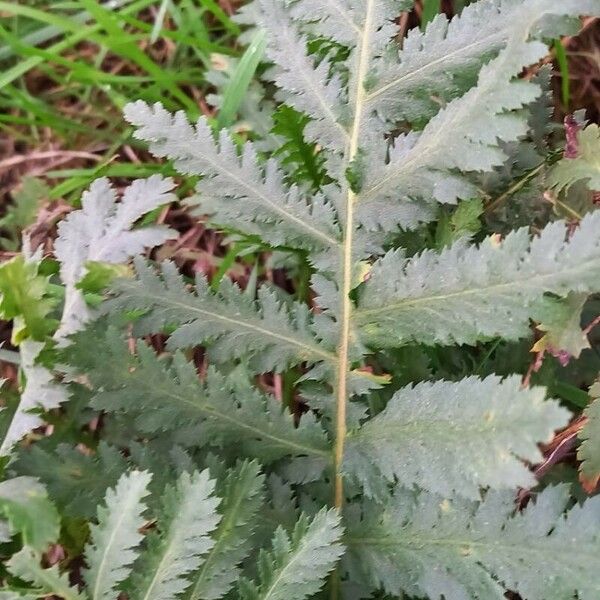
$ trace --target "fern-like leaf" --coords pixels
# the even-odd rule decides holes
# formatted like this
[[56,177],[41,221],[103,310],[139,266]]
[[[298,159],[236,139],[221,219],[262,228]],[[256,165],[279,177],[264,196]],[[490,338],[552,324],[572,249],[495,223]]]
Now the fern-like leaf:
[[204,555],[215,545],[210,535],[221,519],[216,510],[220,500],[213,495],[215,482],[209,478],[209,473],[206,469],[203,473],[182,474],[175,486],[168,486],[163,496],[162,509],[158,516],[158,530],[153,532],[148,536],[146,548],[131,579],[131,598],[135,600],[175,600],[191,583],[190,576],[202,563]]
[[352,0],[307,0],[295,1],[288,2],[290,14],[296,21],[308,23],[311,27],[311,31],[319,36],[331,39],[344,46],[354,48],[359,41],[362,33],[362,21],[363,15],[360,4]]
[[591,124],[577,134],[577,156],[571,157],[564,157],[553,169],[550,174],[548,184],[560,191],[564,189],[568,190],[575,182],[582,181],[592,190],[600,190],[600,128],[595,124]]
[[51,497],[64,514],[77,518],[92,518],[107,489],[114,486],[127,467],[127,462],[118,449],[101,440],[94,455],[87,455],[66,444],[61,444],[49,451],[39,444],[33,444],[27,451],[20,454],[15,462],[15,468],[20,474],[38,477],[48,490]]
[[[69,584],[68,574],[60,574],[58,565],[48,568],[41,567],[41,556],[28,547],[24,547],[22,550],[12,556],[6,564],[10,573],[14,576],[33,584],[36,588],[36,592],[33,595],[34,598],[39,597],[56,596],[65,600],[84,600],[85,596],[74,587]],[[14,598],[21,598],[15,594]]]
[[258,582],[253,583],[242,579],[240,587],[240,597],[244,600],[302,600],[317,592],[323,584],[323,580],[343,553],[343,547],[340,541],[342,533],[339,516],[336,511],[323,509],[311,520],[305,515],[301,515],[290,538],[281,527],[276,530],[273,542],[272,552],[262,552],[259,558],[260,577]]
[[95,331],[93,347],[86,343],[89,333],[74,338],[74,342],[68,349],[69,362],[87,375],[95,389],[92,407],[113,412],[123,412],[135,418],[136,426],[145,433],[176,431],[183,427],[202,428],[202,434],[195,436],[198,445],[209,444],[216,447],[236,447],[238,453],[270,462],[286,456],[308,456],[324,464],[329,452],[329,446],[323,430],[310,413],[303,416],[298,427],[294,426],[293,419],[273,397],[263,395],[251,385],[243,373],[230,372],[226,377],[213,368],[209,369],[204,383],[200,381],[194,365],[188,362],[181,353],[176,353],[171,364],[158,358],[153,351],[140,341],[137,347],[137,357],[130,354],[125,341],[113,330],[103,337],[100,326]]
[[472,85],[481,66],[502,49],[508,42],[516,26],[536,27],[536,35],[557,35],[566,28],[555,19],[545,24],[548,15],[593,14],[599,6],[592,0],[479,0],[466,7],[449,22],[444,14],[439,15],[422,31],[416,28],[409,32],[398,55],[387,59],[379,65],[370,85],[366,101],[369,107],[390,123],[403,120],[418,121],[432,117],[439,110],[440,102],[446,103]]
[[256,152],[251,143],[244,144],[241,158],[228,134],[223,131],[217,144],[206,120],[201,118],[195,126],[190,125],[182,111],[171,116],[159,103],[151,107],[139,101],[125,107],[125,116],[137,128],[135,136],[150,143],[150,149],[156,156],[171,158],[179,172],[204,176],[198,187],[199,193],[198,204],[200,214],[210,214],[212,222],[251,234],[260,234],[263,239],[276,246],[280,245],[319,251],[327,251],[338,246],[339,235],[334,209],[323,197],[315,196],[309,204],[296,186],[289,187],[284,183],[282,172],[278,170],[276,161],[270,160],[263,167],[259,164]]
[[170,192],[174,185],[173,181],[155,175],[145,180],[138,180],[125,190],[121,202],[117,204],[117,197],[107,178],[97,179],[82,197],[82,209],[73,212],[59,224],[55,250],[56,256],[61,264],[60,275],[66,289],[65,307],[60,327],[55,336],[60,339],[77,330],[90,317],[83,296],[76,286],[86,273],[86,263],[90,261],[121,263],[142,252],[145,248],[159,245],[174,235],[164,226],[148,226],[131,231],[134,225],[142,216],[160,206],[176,199]]
[[421,383],[412,388],[405,388],[396,393],[382,412],[349,435],[346,446],[345,469],[363,482],[369,495],[373,495],[381,485],[381,478],[392,482],[395,478],[408,489],[414,485],[445,496],[461,495],[472,499],[479,498],[481,487],[512,489],[535,486],[535,478],[521,460],[535,464],[542,459],[537,443],[549,441],[555,430],[568,424],[569,413],[553,401],[544,401],[545,390],[541,388],[521,389],[520,378],[516,376],[503,380],[495,375],[482,380],[471,376],[456,383],[443,381]]
[[320,188],[326,179],[326,173],[324,167],[324,156],[317,150],[318,146],[305,139],[304,131],[311,120],[305,115],[298,112],[289,106],[282,104],[273,115],[273,134],[278,136],[279,143],[275,153],[282,165],[286,165],[295,181],[306,181],[315,190]]
[[411,259],[402,259],[402,251],[392,251],[374,266],[361,294],[355,322],[365,343],[383,346],[396,346],[412,340],[428,344],[473,343],[479,340],[497,336],[512,340],[527,335],[529,319],[533,317],[543,320],[545,291],[564,296],[569,292],[592,292],[600,289],[600,213],[596,212],[586,216],[571,238],[567,240],[567,224],[559,221],[547,226],[538,237],[531,239],[525,229],[512,232],[500,243],[493,237],[486,240],[479,248],[459,242],[439,254],[429,250]]
[[268,56],[276,66],[270,77],[279,88],[279,99],[312,118],[311,124],[306,128],[307,137],[322,146],[338,153],[343,150],[348,142],[348,132],[343,123],[345,100],[341,81],[338,75],[330,76],[331,66],[328,60],[324,59],[315,67],[313,58],[307,54],[306,47],[307,41],[298,34],[289,18],[284,4],[277,0],[260,0],[260,14],[259,23],[268,33]]
[[577,596],[583,600],[593,600],[600,592],[600,587],[595,568],[600,547],[600,498],[596,497],[572,508],[563,516],[569,495],[567,486],[548,487],[520,513],[515,513],[514,495],[510,493],[488,493],[482,503],[443,500],[439,497],[426,494],[415,495],[399,491],[379,516],[375,507],[366,507],[363,521],[359,523],[355,516],[349,520],[351,527],[347,541],[351,556],[350,568],[356,573],[365,573],[364,580],[374,587],[383,587],[389,594],[426,597],[432,600],[502,600],[506,590],[512,590],[528,600],[563,600]]
[[[356,211],[358,221],[368,228],[394,229],[397,224],[405,227],[414,226],[417,219],[427,220],[427,214],[411,215],[406,208],[417,201],[426,202],[433,198],[439,202],[454,203],[457,199],[477,196],[477,192],[467,177],[456,172],[488,172],[508,159],[503,144],[518,140],[529,128],[523,107],[533,102],[541,93],[538,84],[517,78],[524,67],[536,62],[547,53],[546,45],[530,38],[543,32],[540,21],[550,27],[551,32],[561,31],[557,17],[582,13],[600,14],[600,7],[595,0],[507,0],[500,2],[494,0],[475,3],[455,19],[451,36],[445,38],[445,17],[439,16],[423,34],[410,35],[407,42],[407,72],[395,75],[400,85],[407,82],[408,94],[417,98],[410,103],[416,110],[409,117],[416,119],[424,111],[431,114],[432,104],[440,99],[428,91],[439,83],[441,89],[449,77],[453,78],[464,69],[467,73],[486,56],[502,48],[497,57],[479,70],[477,85],[439,110],[420,133],[414,131],[396,138],[387,164],[377,159],[365,175]],[[379,112],[402,116],[407,101],[391,82],[396,80],[392,79],[369,91],[364,100],[364,111],[377,108],[376,96],[379,92]],[[427,45],[419,57],[419,45],[430,37],[441,41],[431,54]],[[368,139],[362,151],[374,158],[378,156],[377,142],[371,143]],[[473,34],[473,27],[482,18],[490,23]],[[497,10],[502,17],[500,24],[488,16]],[[416,88],[411,90],[411,72]],[[438,73],[449,68],[446,76]]]
[[265,287],[259,288],[257,302],[227,279],[222,283],[218,292],[214,293],[203,276],[198,275],[194,292],[189,290],[173,264],[164,262],[160,274],[140,259],[136,261],[137,278],[121,280],[115,283],[116,298],[105,305],[105,310],[143,310],[148,312],[139,322],[137,332],[160,332],[167,326],[179,325],[171,334],[168,344],[170,349],[192,347],[208,341],[210,357],[217,362],[226,362],[234,358],[249,359],[251,367],[258,372],[283,369],[292,364],[334,360],[334,355],[320,345],[311,332],[312,326],[310,313],[305,305],[294,303],[288,306],[272,291]]
[[25,339],[20,345],[21,365],[25,378],[25,382],[18,405],[7,429],[3,440],[0,446],[0,456],[9,456],[14,446],[27,434],[45,423],[39,415],[39,411],[54,409],[67,400],[67,393],[66,389],[55,383],[52,372],[36,363],[38,356],[44,347],[43,343]]
[[360,194],[360,202],[357,211],[359,222],[370,228],[381,227],[389,229],[402,222],[404,205],[416,197],[427,201],[434,198],[440,202],[453,203],[458,199],[476,196],[476,191],[466,178],[455,175],[455,170],[486,172],[502,164],[507,157],[499,143],[513,141],[528,132],[527,116],[518,111],[536,99],[541,90],[535,83],[515,79],[524,67],[538,61],[548,50],[541,42],[523,42],[521,38],[527,35],[518,31],[513,34],[512,41],[497,58],[481,69],[478,84],[463,96],[451,102],[432,119],[420,134],[413,132],[398,138],[390,154],[389,163],[370,169]]
[[108,489],[104,505],[98,509],[98,524],[91,525],[91,540],[85,551],[85,558],[88,568],[85,572],[85,580],[88,586],[90,599],[95,600],[112,600],[118,595],[119,585],[130,575],[131,567],[137,555],[137,549],[143,537],[139,531],[144,523],[142,514],[146,508],[142,501],[148,492],[147,488],[152,476],[146,472],[134,471],[122,476],[114,489]]
[[0,482],[0,513],[8,520],[10,534],[20,533],[24,544],[34,551],[43,552],[47,549],[48,545],[57,541],[60,528],[60,517],[54,505],[49,499],[45,488],[35,478],[20,476]]
[[240,575],[239,565],[252,549],[251,536],[256,526],[256,518],[264,500],[263,495],[264,476],[259,473],[258,462],[243,462],[228,472],[221,489],[217,488],[218,495],[223,498],[219,511],[222,519],[213,534],[214,545],[204,558],[203,564],[193,578],[193,584],[185,596],[187,600],[216,600],[223,597],[232,587]]

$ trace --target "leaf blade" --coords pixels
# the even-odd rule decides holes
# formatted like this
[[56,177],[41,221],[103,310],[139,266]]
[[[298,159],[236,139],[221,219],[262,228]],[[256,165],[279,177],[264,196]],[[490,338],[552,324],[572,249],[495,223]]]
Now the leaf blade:
[[98,524],[92,526],[92,537],[85,550],[85,557],[88,568],[83,576],[89,588],[91,600],[109,600],[119,584],[127,578],[131,570],[131,566],[137,555],[137,549],[143,537],[138,531],[144,523],[142,516],[145,506],[142,501],[147,494],[151,476],[148,472],[134,471],[122,475],[114,489],[109,489],[106,496],[105,505],[98,510]]
[[537,443],[550,441],[554,431],[568,424],[570,414],[553,401],[544,401],[544,388],[521,389],[520,377],[514,376],[503,380],[495,375],[482,380],[475,377],[468,377],[457,382],[440,381],[423,383],[396,392],[382,412],[369,420],[359,429],[350,433],[346,446],[346,470],[365,484],[368,495],[376,495],[382,479],[388,482],[398,481],[409,489],[414,485],[447,498],[457,495],[472,499],[480,498],[480,488],[504,489],[527,488],[535,485],[536,479],[522,461],[535,464],[543,460]]

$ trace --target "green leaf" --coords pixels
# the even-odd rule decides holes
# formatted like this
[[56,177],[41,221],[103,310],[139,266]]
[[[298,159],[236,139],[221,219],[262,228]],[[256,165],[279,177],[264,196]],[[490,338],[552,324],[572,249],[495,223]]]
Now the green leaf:
[[271,552],[262,551],[259,557],[259,580],[255,583],[245,580],[241,581],[239,593],[242,600],[302,600],[316,593],[323,586],[323,580],[332,569],[344,550],[340,540],[343,532],[337,511],[322,509],[312,520],[301,514],[290,537],[280,526],[275,533],[273,540],[273,548]]
[[558,357],[561,363],[566,363],[571,357],[578,358],[584,349],[590,348],[589,340],[581,327],[581,314],[589,296],[585,293],[571,293],[563,300],[553,300],[546,303],[535,317],[540,323],[537,327],[540,331],[545,332],[544,336],[537,341],[532,348],[533,352],[547,351]]
[[113,264],[95,261],[88,261],[85,265],[85,274],[81,280],[77,282],[75,287],[83,292],[99,294],[105,291],[116,278],[123,278],[131,275],[131,270],[128,265],[118,264]]
[[223,483],[217,487],[217,494],[223,499],[218,509],[222,519],[213,534],[214,545],[205,556],[201,567],[193,578],[193,584],[184,598],[191,600],[216,600],[222,597],[229,591],[240,576],[240,564],[252,550],[251,536],[256,526],[256,520],[264,500],[264,476],[260,475],[258,462],[242,462],[233,469],[229,470]]
[[101,440],[95,454],[85,454],[67,444],[60,444],[55,450],[49,451],[39,444],[34,444],[18,456],[14,466],[18,473],[39,478],[49,491],[50,495],[63,514],[76,517],[89,519],[95,515],[98,504],[102,501],[107,488],[115,486],[120,476],[127,467],[127,462],[118,449]]
[[442,212],[438,221],[436,229],[436,248],[441,249],[462,238],[470,238],[481,229],[481,223],[480,218],[484,211],[483,202],[479,198],[474,198],[460,203],[450,216],[446,212]]
[[49,499],[45,487],[32,477],[21,476],[0,482],[0,511],[9,522],[11,534],[21,533],[23,544],[40,553],[46,550],[49,544],[57,541],[60,527],[60,517],[54,505]]
[[[261,0],[256,4],[260,7],[256,18],[261,27],[268,32],[267,56],[275,66],[266,75],[274,81],[278,88],[279,99],[311,119],[306,129],[308,139],[337,153],[349,143],[350,135],[344,119],[346,96],[340,76],[336,74],[328,58],[323,58],[316,64],[314,56],[309,55],[307,49],[307,40],[300,32],[298,27],[289,17],[287,6],[276,0]],[[335,168],[333,162],[330,167]]]
[[315,144],[307,142],[304,137],[304,131],[310,120],[303,114],[284,104],[279,107],[273,116],[273,133],[284,139],[275,152],[275,156],[279,156],[281,163],[292,169],[293,177],[296,181],[308,181],[314,189],[318,189],[324,182],[326,176],[323,163],[325,159],[323,155]]
[[91,525],[91,540],[85,551],[85,558],[88,568],[83,575],[89,589],[89,595],[92,600],[113,600],[120,589],[119,585],[129,576],[132,564],[137,557],[138,549],[143,537],[140,530],[144,523],[142,515],[146,507],[141,500],[148,494],[147,488],[152,476],[148,472],[133,471],[120,478],[115,488],[107,491],[105,505],[98,508],[98,524]]
[[53,306],[53,301],[46,296],[48,283],[47,278],[38,275],[38,265],[32,261],[26,261],[22,255],[18,255],[0,265],[0,317],[7,320],[14,320],[11,344],[16,345],[29,338],[42,341],[56,329],[57,322],[49,316]]
[[217,118],[218,128],[227,127],[231,125],[235,117],[257,68],[263,57],[266,45],[265,32],[258,32],[243,54],[232,75],[228,84],[223,93],[223,98]]
[[0,446],[0,456],[6,456],[10,455],[15,444],[35,429],[42,426],[45,422],[38,413],[57,408],[68,399],[67,388],[55,382],[54,374],[45,367],[37,364],[38,357],[45,347],[43,343],[25,339],[20,346],[21,366],[25,381],[17,407],[12,417]]
[[350,556],[347,566],[366,584],[373,588],[381,587],[391,594],[449,600],[504,600],[506,590],[510,590],[529,600],[562,600],[575,597],[591,600],[600,594],[600,583],[594,572],[600,545],[600,496],[589,500],[582,505],[576,505],[563,516],[564,511],[569,502],[568,486],[545,488],[521,513],[515,512],[514,493],[487,493],[483,502],[448,501],[436,496],[398,491],[381,513],[371,505],[364,508],[362,523],[355,514],[349,521],[348,543]]
[[[31,597],[56,596],[65,600],[84,600],[86,597],[78,591],[76,587],[72,587],[69,583],[68,573],[60,575],[58,565],[45,569],[40,566],[41,556],[28,547],[25,547],[19,552],[11,557],[7,564],[7,566],[11,574],[23,580],[31,583],[37,588]],[[14,595],[13,600],[19,598],[23,599],[28,596]]]
[[164,226],[156,225],[133,229],[136,222],[147,213],[174,200],[175,196],[170,192],[174,185],[171,179],[155,175],[145,179],[135,180],[124,192],[121,201],[117,204],[117,195],[106,178],[96,179],[82,198],[82,209],[71,213],[58,226],[58,237],[55,243],[55,254],[60,263],[60,277],[65,286],[65,304],[60,326],[56,336],[61,339],[79,329],[91,317],[78,284],[85,277],[89,263],[100,263],[121,264],[148,248],[156,246],[173,237],[173,232]]
[[570,95],[571,97],[570,86],[570,81],[569,64],[565,47],[563,45],[561,39],[555,39],[553,45],[557,62],[559,67],[561,79],[561,99],[565,111],[569,113]]
[[420,133],[415,131],[396,137],[387,162],[377,160],[377,154],[373,155],[374,163],[367,172],[357,208],[357,218],[366,228],[392,230],[396,225],[413,228],[422,220],[431,220],[418,205],[431,206],[432,200],[443,203],[455,204],[460,199],[467,199],[478,195],[469,178],[456,173],[488,172],[502,165],[508,157],[503,143],[516,141],[528,131],[527,112],[521,110],[539,97],[541,90],[537,84],[517,78],[524,67],[536,62],[548,52],[546,46],[540,42],[523,42],[527,35],[515,28],[510,43],[495,59],[484,66],[479,73],[478,84],[443,108],[431,119]]
[[582,463],[580,466],[580,478],[584,487],[591,493],[595,490],[600,479],[600,399],[598,398],[600,390],[598,384],[594,384],[590,390],[590,394],[594,399],[585,410],[583,416],[587,419],[578,435],[581,441],[578,451],[577,456]]
[[141,334],[159,332],[170,326],[176,326],[167,343],[171,349],[192,347],[207,341],[210,357],[218,363],[226,363],[235,358],[245,358],[255,372],[279,371],[299,362],[331,361],[334,357],[327,349],[322,347],[312,332],[312,318],[306,306],[299,303],[285,303],[274,291],[264,287],[259,288],[257,300],[246,294],[228,279],[223,281],[217,293],[213,293],[206,279],[200,275],[196,278],[195,289],[191,292],[173,264],[164,262],[159,273],[142,259],[135,260],[137,278],[118,280],[113,287],[117,294],[115,298],[104,305],[104,312],[123,310],[145,311],[135,330]]
[[544,388],[521,389],[520,377],[514,376],[503,380],[494,375],[483,379],[469,377],[457,382],[426,382],[397,391],[382,412],[364,423],[361,428],[349,433],[344,464],[346,472],[355,476],[364,484],[367,495],[381,495],[382,479],[392,483],[396,479],[409,489],[414,485],[447,497],[458,495],[473,499],[479,497],[481,488],[503,489],[526,488],[536,484],[535,478],[523,461],[535,464],[543,460],[537,443],[550,441],[554,431],[568,424],[569,413],[553,401],[544,401]]
[[159,104],[151,106],[139,101],[125,107],[125,118],[137,128],[135,137],[150,142],[150,149],[155,156],[172,158],[176,169],[185,174],[204,175],[197,189],[202,194],[194,198],[198,214],[210,214],[212,222],[251,234],[260,234],[268,243],[326,252],[338,246],[339,235],[333,208],[323,197],[314,196],[309,204],[299,188],[285,185],[283,174],[278,168],[274,160],[269,160],[264,166],[259,163],[256,150],[249,141],[243,147],[241,157],[228,134],[224,130],[216,143],[207,120],[201,117],[195,125],[190,124],[182,111],[172,115]]
[[577,138],[577,156],[573,158],[564,158],[555,165],[548,178],[548,185],[558,190],[569,189],[575,182],[584,181],[587,187],[592,190],[600,190],[600,129],[597,124],[592,123],[578,133]]
[[440,11],[441,7],[441,3],[440,0],[423,0],[421,22],[421,28],[425,29],[428,23],[430,23]]
[[87,375],[94,390],[92,406],[98,409],[125,414],[135,421],[135,426],[146,434],[190,428],[195,432],[193,438],[198,446],[210,445],[219,448],[235,447],[238,455],[248,455],[269,463],[284,457],[309,457],[323,467],[329,456],[330,449],[325,433],[311,413],[305,414],[296,428],[293,418],[274,397],[262,394],[251,386],[244,371],[232,371],[226,376],[210,366],[204,382],[200,381],[194,364],[187,361],[182,353],[177,352],[171,361],[161,360],[143,341],[137,344],[137,355],[131,355],[126,341],[113,329],[109,329],[107,336],[102,334],[103,323],[99,323],[91,345],[85,332],[76,336],[73,343],[66,351],[71,364]]
[[570,239],[566,223],[558,221],[546,226],[538,237],[530,238],[526,228],[511,232],[501,242],[496,235],[488,238],[478,247],[459,242],[439,253],[429,250],[406,260],[402,251],[392,251],[374,265],[359,297],[359,307],[355,313],[355,324],[364,342],[385,347],[402,345],[412,340],[428,344],[470,344],[497,336],[507,339],[517,339],[528,335],[530,319],[540,314],[546,303],[545,292],[567,297],[570,292],[587,293],[600,290],[600,211],[586,215]]
[[184,473],[179,477],[176,486],[168,486],[162,498],[162,506],[158,516],[158,528],[147,537],[145,550],[138,562],[131,579],[131,592],[130,597],[136,600],[175,600],[191,583],[190,575],[200,567],[204,557],[215,544],[209,535],[219,523],[220,517],[216,509],[221,500],[213,495],[215,482],[209,478],[209,473],[207,469],[201,473]]
[[[295,3],[290,5],[290,14],[292,18],[310,27],[310,32],[321,37],[329,38],[342,45],[353,48],[358,44],[364,15],[363,8],[357,11],[357,7],[352,1],[344,0],[333,0],[324,2],[320,0],[305,0],[300,4]],[[394,8],[402,9],[397,5],[404,4],[398,2]]]
[[579,14],[592,14],[598,11],[596,0],[480,0],[471,2],[450,21],[442,14],[434,18],[424,31],[412,30],[404,41],[401,51],[387,53],[379,65],[370,85],[366,101],[369,107],[385,117],[389,123],[407,120],[412,122],[431,118],[444,105],[474,84],[478,70],[505,46],[519,26],[537,36],[555,37],[561,33],[570,33],[570,20],[558,17]]

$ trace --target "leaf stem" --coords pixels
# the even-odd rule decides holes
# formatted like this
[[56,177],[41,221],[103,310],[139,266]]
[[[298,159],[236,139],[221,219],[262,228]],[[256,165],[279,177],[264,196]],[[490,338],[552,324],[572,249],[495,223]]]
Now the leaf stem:
[[506,200],[512,195],[518,191],[530,180],[543,170],[547,166],[545,162],[542,163],[527,173],[515,182],[515,183],[499,196],[485,207],[484,211],[487,215],[495,210]]
[[[336,387],[336,435],[334,453],[334,506],[340,510],[343,505],[343,483],[342,466],[347,429],[346,414],[348,391],[350,326],[352,311],[352,302],[350,296],[352,288],[352,252],[353,244],[355,192],[348,185],[346,200],[346,214],[343,239],[342,273],[340,290],[341,302],[340,338],[338,348],[338,363]],[[364,27],[357,51],[357,63],[356,86],[352,126],[350,134],[349,146],[346,155],[346,162],[349,166],[357,156],[359,136],[364,109],[365,95],[364,83],[369,67],[370,35],[373,25],[375,0],[366,2]]]

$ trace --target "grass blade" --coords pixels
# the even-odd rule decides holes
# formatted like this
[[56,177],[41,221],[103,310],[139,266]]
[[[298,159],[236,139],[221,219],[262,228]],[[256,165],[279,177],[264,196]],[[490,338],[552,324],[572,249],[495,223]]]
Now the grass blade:
[[421,29],[425,29],[428,23],[432,21],[435,17],[440,12],[441,8],[441,0],[423,0],[423,7],[421,21]]
[[223,101],[218,117],[217,121],[219,128],[227,127],[233,122],[239,107],[244,98],[249,85],[264,54],[266,46],[266,36],[264,31],[259,31],[255,36],[245,52],[235,70],[227,87],[224,92]]

